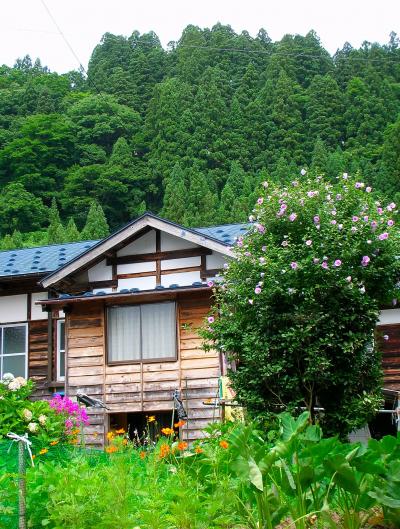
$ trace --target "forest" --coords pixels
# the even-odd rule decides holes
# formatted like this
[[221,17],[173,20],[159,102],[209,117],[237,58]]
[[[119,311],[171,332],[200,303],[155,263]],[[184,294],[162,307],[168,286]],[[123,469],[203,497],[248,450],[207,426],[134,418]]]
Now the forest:
[[324,173],[332,181],[342,172],[359,173],[377,192],[400,201],[400,39],[392,32],[386,44],[364,42],[358,50],[347,43],[332,56],[324,48],[315,32],[311,31],[306,35],[287,35],[275,43],[262,28],[254,38],[246,32],[236,34],[230,26],[218,24],[209,30],[188,25],[177,42],[172,42],[164,49],[155,33],[141,34],[135,30],[129,38],[107,33],[93,51],[87,70],[58,74],[28,56],[18,59],[13,67],[0,66],[0,249],[6,249],[102,237],[147,210],[189,227],[245,221],[254,204],[259,182],[268,180],[286,184],[306,168],[310,174]]

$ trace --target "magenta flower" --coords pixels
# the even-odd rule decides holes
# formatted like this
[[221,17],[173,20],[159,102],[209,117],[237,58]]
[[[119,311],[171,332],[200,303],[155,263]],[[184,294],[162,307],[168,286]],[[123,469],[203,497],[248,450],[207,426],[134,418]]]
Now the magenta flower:
[[207,286],[211,288],[214,286],[214,282],[211,280],[210,279],[207,283]]
[[387,225],[390,227],[394,225],[394,221],[392,220],[388,220]]
[[325,260],[321,265],[322,268],[327,269],[328,269],[328,264]]
[[320,218],[319,215],[315,215],[317,216],[314,216],[313,220],[315,224],[318,224],[320,222]]
[[293,270],[296,270],[298,267],[298,263],[296,262],[291,262],[290,265]]
[[354,216],[352,218],[353,223],[354,222],[358,222],[359,218],[360,217]]
[[260,294],[261,292],[261,288],[258,286],[257,286],[254,291],[256,295],[257,294]]
[[371,223],[371,227],[374,232],[375,230],[376,229],[378,225],[377,221],[372,221]]
[[258,205],[262,205],[263,201],[263,198],[261,197],[257,199],[257,203]]
[[386,232],[383,233],[378,236],[379,241],[380,240],[384,240],[388,238],[389,236],[390,235]]
[[283,202],[280,207],[280,208],[282,211],[286,211],[287,207],[287,204]]
[[266,229],[262,224],[258,224],[257,227],[258,232],[262,234],[264,233]]
[[368,256],[363,256],[362,261],[361,259],[361,264],[364,268],[365,267],[369,264],[370,260],[370,257]]
[[383,214],[383,209],[380,207],[378,207],[377,210],[378,214],[381,215]]
[[338,259],[336,260],[335,260],[333,265],[336,267],[340,267],[342,265],[342,261]]
[[65,426],[67,429],[71,429],[73,426],[73,421],[70,419],[66,419],[65,422]]
[[297,216],[297,214],[295,213],[291,213],[289,217],[289,220],[292,222],[296,220]]
[[213,316],[209,316],[207,319],[210,324],[214,323],[215,319]]

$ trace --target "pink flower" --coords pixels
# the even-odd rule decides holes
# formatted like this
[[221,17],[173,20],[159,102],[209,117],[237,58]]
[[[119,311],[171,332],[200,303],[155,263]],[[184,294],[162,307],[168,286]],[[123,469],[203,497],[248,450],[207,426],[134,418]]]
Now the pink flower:
[[353,216],[352,219],[353,222],[357,222],[359,219],[359,217],[355,216]]
[[264,233],[266,229],[262,224],[258,224],[257,227],[258,232],[262,234]]
[[293,270],[296,270],[298,267],[298,263],[296,262],[291,262],[290,265]]
[[383,211],[384,210],[380,207],[378,207],[377,210],[378,214],[381,215],[382,215]]
[[66,419],[65,422],[65,426],[67,429],[71,429],[73,427],[73,423],[71,419]]
[[282,211],[286,211],[287,207],[287,204],[283,202],[280,207],[280,208]]
[[215,319],[213,316],[209,316],[207,319],[210,324],[214,323]]
[[364,183],[360,182],[356,182],[355,184],[355,188],[358,189],[362,188],[363,186],[364,188]]
[[265,259],[264,257],[260,257],[259,260],[260,264],[264,264],[266,260]]
[[371,227],[374,232],[375,230],[376,229],[378,225],[377,221],[372,221],[371,223]]
[[207,283],[207,286],[210,287],[210,288],[214,286],[214,282],[211,280],[210,279]]
[[322,268],[327,269],[328,269],[328,264],[325,260],[321,265]]
[[297,217],[297,214],[295,213],[291,213],[290,217],[289,215],[289,219],[292,223]]
[[263,198],[261,197],[257,199],[257,203],[258,205],[262,205],[263,201]]
[[388,220],[387,225],[390,227],[394,225],[394,221],[392,220]]
[[250,252],[247,251],[243,254],[247,257],[251,256],[251,252]]
[[392,210],[396,208],[396,204],[393,202],[389,205],[391,209]]
[[319,258],[313,258],[313,262],[314,264],[318,264],[320,260]]
[[369,193],[372,191],[372,188],[368,186],[368,188],[367,186],[365,190],[368,194]]
[[335,260],[333,265],[336,267],[340,267],[342,265],[342,261],[338,259],[336,260]]
[[351,276],[347,276],[346,279],[347,282],[351,282],[352,281],[352,277]]
[[336,225],[337,223],[337,222],[334,218],[333,221],[332,219],[330,223],[333,225]]
[[304,243],[308,246],[311,246],[312,244],[312,240],[308,240]]
[[389,236],[390,235],[386,232],[383,233],[378,236],[379,241],[380,240],[384,240],[388,238]]
[[337,212],[336,210],[332,210],[331,213],[332,216],[336,216]]
[[361,264],[364,268],[365,267],[369,264],[370,260],[370,257],[368,256],[363,256],[362,261],[361,259]]
[[315,191],[308,191],[307,194],[307,196],[311,198],[315,196],[316,196],[317,192]]
[[320,218],[317,214],[316,216],[314,216],[313,220],[315,224],[318,224],[320,222]]
[[363,219],[365,222],[368,222],[369,218],[368,216],[364,216]]
[[254,291],[256,295],[257,294],[260,294],[261,292],[261,288],[258,286],[257,286]]

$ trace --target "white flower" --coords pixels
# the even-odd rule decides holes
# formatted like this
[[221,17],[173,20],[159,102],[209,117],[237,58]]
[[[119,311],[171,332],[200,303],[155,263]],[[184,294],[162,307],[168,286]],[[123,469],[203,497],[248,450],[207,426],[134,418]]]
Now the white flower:
[[38,428],[38,424],[34,422],[30,422],[28,425],[28,429],[31,433],[35,433],[36,432]]
[[27,422],[31,421],[33,415],[31,411],[28,409],[24,409],[22,413],[24,418]]
[[38,419],[39,422],[41,426],[44,426],[47,420],[47,416],[43,415],[40,415]]
[[7,385],[12,381],[14,380],[14,375],[11,373],[5,373],[3,376],[2,382]]
[[301,169],[300,173],[303,177],[307,172],[306,169],[302,168],[304,169]]
[[27,382],[25,378],[20,376],[18,377],[16,377],[15,380],[18,381],[21,386],[21,387],[26,386]]
[[8,385],[8,389],[12,391],[16,391],[20,389],[21,385],[16,379],[13,379]]
[[363,286],[359,288],[360,292],[363,294],[364,294],[366,290],[364,286]]

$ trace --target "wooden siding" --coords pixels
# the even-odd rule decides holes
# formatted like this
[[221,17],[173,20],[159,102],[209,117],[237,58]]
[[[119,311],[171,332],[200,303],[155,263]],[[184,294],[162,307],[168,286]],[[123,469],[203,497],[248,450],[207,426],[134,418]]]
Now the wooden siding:
[[[109,413],[170,411],[173,405],[172,396],[175,389],[180,389],[184,405],[188,412],[189,419],[182,433],[183,438],[190,441],[202,436],[201,430],[211,419],[220,417],[218,411],[203,404],[203,400],[215,397],[218,388],[219,362],[217,353],[206,353],[201,350],[201,339],[196,332],[210,308],[208,297],[178,300],[178,357],[176,361],[129,364],[107,365],[105,359],[105,306],[101,303],[76,305],[67,318],[67,394],[74,396],[79,388],[89,395],[101,398],[109,409]],[[91,445],[102,445],[108,424],[107,414],[97,410],[93,417],[94,421],[86,430],[87,440]]]
[[30,321],[28,325],[28,377],[32,379],[36,385],[36,389],[33,398],[44,398],[50,395],[47,384],[48,366],[48,320],[38,320],[36,321]]
[[[384,373],[384,387],[386,388],[400,391],[400,324],[393,324],[379,325],[377,329],[377,336],[379,347],[382,353],[382,361]],[[385,335],[389,338],[386,340],[383,338]]]

